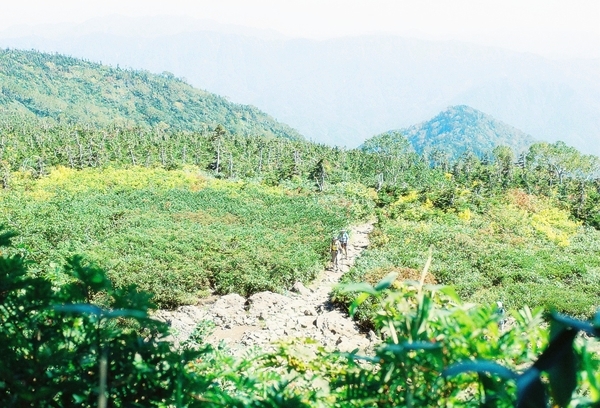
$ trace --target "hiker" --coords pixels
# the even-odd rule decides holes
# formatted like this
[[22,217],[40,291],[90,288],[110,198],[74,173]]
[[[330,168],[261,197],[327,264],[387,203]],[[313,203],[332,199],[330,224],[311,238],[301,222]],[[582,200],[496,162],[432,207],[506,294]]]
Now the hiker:
[[498,326],[500,331],[503,331],[506,323],[505,310],[502,302],[498,301],[497,306],[496,313],[499,318],[498,322]]
[[349,236],[346,230],[342,229],[339,234],[338,237],[341,247],[341,249],[344,253],[345,258],[347,259],[347,245],[349,240]]
[[340,251],[340,244],[339,240],[335,237],[333,237],[331,243],[330,247],[332,266],[332,268],[335,272],[338,268],[338,255]]

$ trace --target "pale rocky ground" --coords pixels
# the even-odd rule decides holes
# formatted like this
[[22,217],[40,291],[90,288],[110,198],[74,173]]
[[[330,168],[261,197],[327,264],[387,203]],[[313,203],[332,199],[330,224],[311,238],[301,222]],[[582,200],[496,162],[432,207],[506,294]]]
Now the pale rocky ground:
[[369,245],[368,235],[373,229],[372,222],[350,228],[347,260],[342,257],[341,264],[338,271],[327,269],[307,288],[298,281],[290,293],[280,294],[269,292],[259,292],[247,298],[234,294],[214,298],[199,306],[183,306],[174,311],[158,311],[154,317],[170,324],[174,342],[179,343],[188,338],[198,324],[204,321],[212,321],[216,326],[215,330],[205,341],[215,345],[223,341],[234,354],[242,354],[248,349],[257,347],[267,350],[275,341],[302,338],[311,338],[329,349],[348,352],[358,348],[362,353],[372,349],[378,340],[374,333],[363,334],[347,314],[334,308],[329,301],[329,295],[333,286],[337,284],[342,274],[348,271],[362,251]]

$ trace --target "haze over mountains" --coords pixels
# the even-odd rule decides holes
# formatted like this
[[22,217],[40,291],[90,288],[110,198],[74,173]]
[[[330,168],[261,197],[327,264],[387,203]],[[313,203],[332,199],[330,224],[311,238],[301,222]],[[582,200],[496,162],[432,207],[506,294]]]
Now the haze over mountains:
[[373,135],[393,129],[404,128],[429,119],[451,105],[468,105],[517,128],[539,140],[563,140],[588,153],[600,154],[600,60],[550,60],[533,55],[455,42],[434,42],[379,35],[332,39],[321,41],[286,38],[276,33],[181,19],[131,19],[114,17],[98,19],[81,25],[50,26],[41,31],[25,30],[0,33],[0,47],[32,48],[58,52],[111,64],[158,72],[169,71],[178,77],[184,77],[194,86],[229,97],[234,102],[254,105],[295,128],[306,137],[319,142],[354,147]]

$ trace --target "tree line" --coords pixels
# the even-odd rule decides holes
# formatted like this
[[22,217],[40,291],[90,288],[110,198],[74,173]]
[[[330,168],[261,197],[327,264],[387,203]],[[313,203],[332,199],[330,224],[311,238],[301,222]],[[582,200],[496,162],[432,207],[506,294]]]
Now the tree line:
[[589,225],[600,228],[600,159],[592,155],[586,155],[562,142],[551,143],[543,142],[535,143],[524,153],[517,155],[507,146],[499,146],[481,157],[467,151],[455,160],[441,149],[416,154],[407,139],[398,134],[392,139],[374,139],[355,149],[329,146],[306,141],[281,138],[270,135],[249,137],[231,133],[221,125],[195,132],[175,131],[160,125],[149,128],[110,126],[105,128],[70,124],[57,124],[15,117],[0,122],[0,182],[3,188],[10,188],[12,171],[30,172],[35,177],[45,176],[51,166],[64,166],[76,169],[109,165],[159,167],[173,169],[188,165],[197,166],[223,178],[255,178],[271,184],[277,184],[295,178],[321,191],[329,185],[344,182],[360,183],[378,190],[383,205],[409,190],[426,191],[435,190],[446,197],[439,204],[451,205],[459,190],[466,188],[473,192],[475,197],[485,197],[517,187],[531,194],[539,194],[554,198],[571,211],[574,217]]

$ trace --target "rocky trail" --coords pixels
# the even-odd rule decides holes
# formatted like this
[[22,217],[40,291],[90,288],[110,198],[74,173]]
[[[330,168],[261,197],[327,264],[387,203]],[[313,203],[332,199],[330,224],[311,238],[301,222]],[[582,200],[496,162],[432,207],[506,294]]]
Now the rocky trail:
[[247,298],[234,294],[219,297],[197,306],[183,306],[174,311],[158,311],[154,317],[170,324],[173,334],[173,340],[177,343],[187,339],[198,325],[206,321],[213,321],[217,328],[204,340],[215,345],[223,340],[235,355],[255,346],[266,348],[275,341],[293,338],[312,338],[327,348],[343,351],[351,351],[357,348],[363,351],[370,349],[377,340],[373,333],[366,335],[360,332],[353,321],[343,312],[333,307],[329,301],[329,297],[332,287],[337,284],[342,274],[348,271],[362,251],[369,245],[368,235],[373,229],[373,223],[368,223],[349,228],[350,238],[347,260],[342,257],[338,272],[328,268],[307,288],[298,281],[289,293],[281,294],[266,292],[257,293]]

